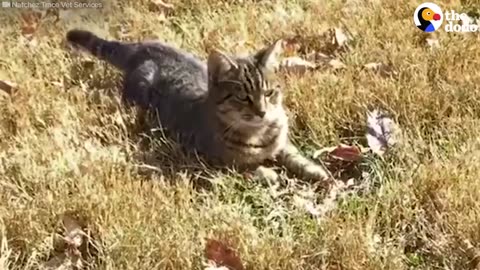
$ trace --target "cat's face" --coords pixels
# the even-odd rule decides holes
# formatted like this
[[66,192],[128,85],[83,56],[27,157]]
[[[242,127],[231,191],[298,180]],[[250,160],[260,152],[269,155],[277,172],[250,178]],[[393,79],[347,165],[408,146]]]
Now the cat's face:
[[281,41],[277,41],[276,43],[258,52],[253,56],[246,58],[231,58],[222,53],[215,51],[211,53],[208,60],[209,84],[209,93],[215,102],[217,115],[226,120],[239,125],[257,127],[277,121],[280,117],[284,117],[284,113],[282,105],[282,90],[279,84],[275,79],[274,75],[277,62],[277,58],[281,51],[282,46]]

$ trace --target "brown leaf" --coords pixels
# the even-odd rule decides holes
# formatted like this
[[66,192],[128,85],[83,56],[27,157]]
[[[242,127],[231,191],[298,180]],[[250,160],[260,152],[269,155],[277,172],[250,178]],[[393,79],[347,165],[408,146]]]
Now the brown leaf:
[[293,38],[289,38],[291,39],[285,39],[285,41],[283,44],[283,52],[284,56],[289,57],[296,56],[301,47],[301,45],[298,40],[299,39]]
[[205,255],[208,260],[214,261],[217,266],[225,266],[232,270],[243,270],[244,267],[238,255],[232,248],[221,242],[217,240],[211,239],[207,239],[207,242],[205,250]]
[[347,161],[357,161],[361,159],[362,155],[361,151],[358,147],[341,144],[339,145],[329,152],[329,155],[335,158]]
[[21,15],[21,34],[27,38],[31,38],[33,35],[37,30],[40,24],[41,16],[42,18],[42,13],[31,11],[27,12],[22,12]]
[[16,90],[18,86],[14,83],[10,81],[4,80],[0,80],[0,90],[4,91],[5,92],[10,95]]

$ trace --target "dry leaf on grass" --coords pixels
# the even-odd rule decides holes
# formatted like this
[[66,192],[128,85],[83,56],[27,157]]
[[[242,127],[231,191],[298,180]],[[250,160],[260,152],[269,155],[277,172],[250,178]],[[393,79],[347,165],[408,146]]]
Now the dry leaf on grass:
[[347,161],[357,161],[361,159],[362,158],[362,154],[360,148],[356,146],[352,146],[343,144],[340,144],[340,145],[336,147],[331,151],[329,153],[330,156],[339,159]]
[[328,37],[327,44],[324,45],[324,49],[323,52],[326,52],[332,55],[336,54],[338,52],[344,52],[349,48],[348,45],[352,38],[350,34],[347,34],[347,33],[344,28],[338,27],[334,27],[336,28],[331,28],[326,31],[322,36],[323,37]]
[[327,153],[330,157],[337,159],[348,161],[357,161],[361,159],[362,157],[362,152],[360,148],[356,146],[352,146],[343,144],[340,144],[340,145],[332,147],[328,147],[318,150],[313,154],[313,158],[318,158],[323,154]]
[[[335,70],[345,69],[346,65],[343,62],[339,60],[335,54],[335,52],[346,47],[348,42],[351,38],[340,28],[333,28],[317,36],[304,37],[298,36],[284,39],[283,52],[286,57],[279,66],[285,70],[301,74],[305,73],[308,70],[313,70],[322,67],[331,68]],[[300,58],[299,54],[305,55]]]
[[149,10],[151,11],[155,11],[166,12],[170,11],[174,9],[174,5],[173,4],[165,3],[164,1],[160,0],[151,0],[149,4]]
[[364,64],[364,68],[368,70],[372,71],[378,74],[383,77],[388,77],[396,75],[396,73],[391,65],[390,65],[383,63],[369,63],[365,65]]
[[338,59],[330,58],[324,58],[321,56],[315,59],[321,59],[318,64],[305,60],[299,57],[290,57],[286,58],[281,61],[280,66],[281,70],[284,70],[290,72],[299,74],[303,74],[310,70],[314,70],[320,67],[320,66],[332,68],[334,70],[338,70],[346,68],[346,65]]
[[42,18],[42,13],[37,12],[33,11],[28,11],[26,12],[22,12],[21,15],[21,32],[23,36],[29,39],[33,37],[33,35],[37,30],[40,24],[41,16]]
[[284,58],[280,63],[280,69],[286,71],[299,74],[303,74],[309,70],[313,70],[317,67],[316,64],[310,62],[303,59],[299,57],[287,57],[289,58]]
[[68,215],[64,215],[62,219],[64,230],[63,237],[54,238],[54,242],[55,250],[58,252],[52,256],[48,261],[43,264],[44,269],[55,269],[55,270],[76,268],[80,269],[84,263],[82,259],[82,253],[79,248],[84,244],[87,236],[80,225],[79,225],[78,221]]
[[27,47],[35,47],[38,45],[38,41],[35,37],[35,33],[36,33],[40,25],[42,17],[42,13],[33,11],[21,12],[21,19],[20,26],[22,35],[19,41]]
[[297,55],[297,54],[301,47],[297,39],[293,38],[288,38],[290,39],[284,39],[283,48],[283,55],[287,57],[291,57]]
[[349,35],[345,34],[344,30],[340,28],[335,28],[334,31],[334,35],[335,37],[334,42],[339,48],[342,47],[347,46],[348,42],[349,40],[350,42],[351,38]]
[[75,248],[79,248],[82,244],[86,235],[83,231],[81,227],[76,220],[66,215],[63,218],[63,223],[65,230],[65,235],[64,239],[68,245]]
[[0,90],[1,90],[6,93],[10,95],[17,89],[18,85],[16,83],[6,80],[0,80]]
[[205,250],[205,255],[208,260],[214,262],[216,266],[225,266],[232,270],[243,270],[244,267],[240,259],[238,254],[230,247],[224,243],[217,240],[211,239],[207,239],[207,242]]
[[381,156],[390,148],[394,146],[398,141],[398,137],[400,133],[400,129],[398,125],[390,118],[383,113],[378,110],[371,111],[367,115],[367,132],[366,136],[368,144],[371,150],[375,153]]
[[302,51],[307,54],[313,50],[313,51],[325,53],[332,56],[339,52],[343,52],[348,49],[348,44],[352,39],[351,35],[347,34],[343,28],[337,27],[328,29],[317,35],[304,37],[297,37],[297,40],[303,40],[299,43],[302,43]]
[[336,146],[324,148],[317,151],[313,154],[314,159],[320,159],[325,166],[332,174],[335,178],[340,179],[344,181],[348,178],[354,177],[358,169],[359,162],[363,159],[363,153],[365,149],[356,146],[341,144]]

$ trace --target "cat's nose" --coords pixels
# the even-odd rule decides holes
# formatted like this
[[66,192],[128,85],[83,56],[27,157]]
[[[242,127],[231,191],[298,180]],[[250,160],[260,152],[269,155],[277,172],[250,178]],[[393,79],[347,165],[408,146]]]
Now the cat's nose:
[[267,111],[259,110],[257,113],[257,115],[261,118],[263,118],[265,116],[266,112]]

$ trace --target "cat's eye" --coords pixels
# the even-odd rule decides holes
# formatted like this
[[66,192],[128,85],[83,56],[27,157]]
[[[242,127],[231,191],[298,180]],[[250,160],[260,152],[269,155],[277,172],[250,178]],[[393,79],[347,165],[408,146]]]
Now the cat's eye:
[[265,97],[269,97],[273,95],[274,94],[274,90],[267,90],[264,94]]
[[237,94],[235,97],[239,100],[244,102],[249,100],[249,99],[248,95],[244,92]]

